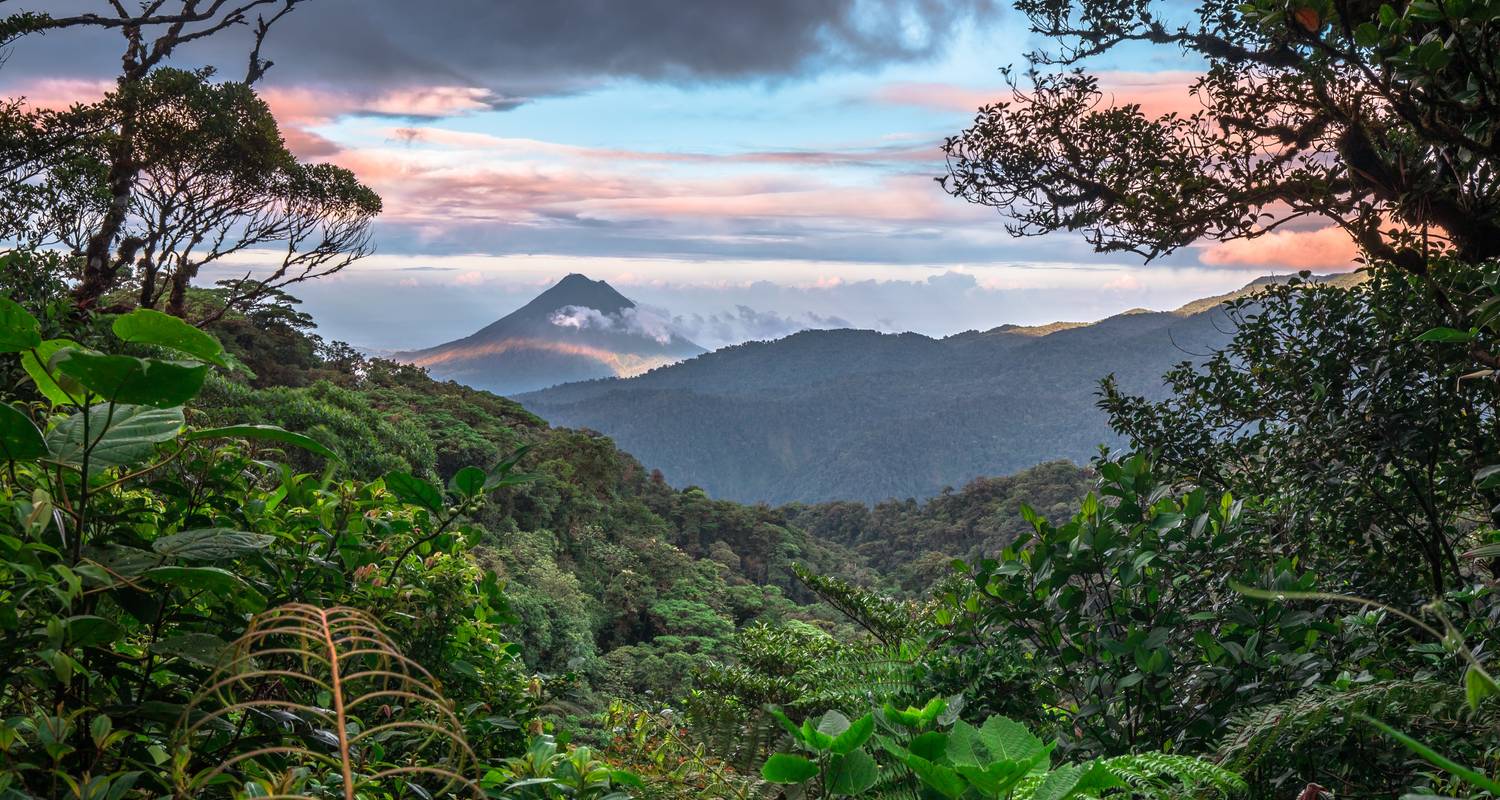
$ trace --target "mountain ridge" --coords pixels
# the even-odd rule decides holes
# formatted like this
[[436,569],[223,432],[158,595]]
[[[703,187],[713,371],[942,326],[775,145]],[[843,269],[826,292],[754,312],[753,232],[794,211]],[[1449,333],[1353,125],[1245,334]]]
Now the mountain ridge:
[[1165,311],[1124,312],[1090,324],[992,328],[941,337],[851,329],[803,331],[777,340],[742,343],[633,377],[566,384],[516,397],[530,410],[561,425],[598,430],[677,484],[695,484],[715,496],[746,502],[782,503],[929,497],[984,475],[1006,474],[1057,458],[1085,462],[1102,446],[1122,445],[1095,404],[1098,380],[1113,373],[1124,391],[1160,400],[1166,394],[1160,376],[1182,361],[1199,361],[1229,341],[1231,328],[1220,309],[1222,303],[1292,276],[1267,276],[1235,292]]

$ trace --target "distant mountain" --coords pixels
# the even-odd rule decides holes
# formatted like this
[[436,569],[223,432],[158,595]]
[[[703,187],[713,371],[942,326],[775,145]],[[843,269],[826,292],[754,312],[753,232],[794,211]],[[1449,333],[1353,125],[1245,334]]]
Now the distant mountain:
[[1160,376],[1177,363],[1200,359],[1228,342],[1230,325],[1219,304],[1277,278],[1260,280],[1235,293],[1193,303],[1175,312],[1133,311],[1090,324],[1064,323],[1034,327],[1005,326],[936,339],[913,333],[887,334],[863,330],[809,330],[775,341],[742,344],[632,378],[569,384],[517,397],[529,409],[556,424],[600,430],[676,485],[697,484],[714,496],[741,501],[771,503],[928,497],[981,476],[1006,474],[1052,459],[1088,460],[1101,444],[1121,444],[1094,403],[1099,379],[1113,372],[1124,390],[1158,399],[1166,394]]
[[646,313],[604,281],[593,281],[580,274],[570,274],[521,308],[465,338],[431,348],[394,354],[393,359],[422,366],[438,379],[451,380],[502,395],[512,395],[563,383],[607,377],[627,377],[704,353],[704,349],[670,330],[663,322]]

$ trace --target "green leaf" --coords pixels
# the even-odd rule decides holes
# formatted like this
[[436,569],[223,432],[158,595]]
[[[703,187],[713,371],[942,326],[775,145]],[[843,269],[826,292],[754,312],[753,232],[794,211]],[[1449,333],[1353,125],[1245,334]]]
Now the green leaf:
[[96,405],[89,409],[89,443],[84,442],[84,412],[75,413],[54,427],[46,437],[51,460],[68,465],[81,466],[85,448],[91,444],[90,471],[135,464],[151,457],[157,444],[175,439],[184,422],[182,408],[159,409],[136,405],[118,405],[111,414],[108,405]]
[[636,774],[627,770],[615,769],[610,769],[610,778],[612,783],[638,789],[645,789],[645,782]]
[[911,752],[929,760],[936,761],[945,755],[949,738],[948,734],[940,731],[930,731],[913,738],[909,746]]
[[62,374],[75,379],[93,392],[110,401],[166,408],[182,405],[199,393],[207,374],[208,366],[203,364],[187,365],[175,362],[73,351],[68,351],[65,357],[56,362],[55,369]]
[[83,551],[84,557],[104,567],[111,572],[126,578],[134,578],[154,567],[162,565],[164,559],[158,554],[139,549],[117,544],[108,544],[101,547],[86,546]]
[[66,640],[70,645],[80,647],[99,647],[113,642],[123,634],[123,630],[118,624],[102,617],[90,615],[80,615],[67,618],[64,622]]
[[0,456],[9,461],[32,461],[46,456],[48,451],[44,437],[33,421],[25,413],[6,403],[0,403]]
[[1470,707],[1477,710],[1480,704],[1488,697],[1500,694],[1500,687],[1487,672],[1476,664],[1471,664],[1465,672],[1464,681],[1467,700]]
[[768,706],[765,710],[796,740],[802,743],[803,737],[802,730],[783,712],[779,708],[772,706]]
[[203,361],[227,368],[228,364],[223,357],[223,347],[216,338],[179,318],[150,309],[141,308],[116,318],[112,325],[115,335],[125,342],[155,345],[171,349]]
[[837,754],[848,754],[861,747],[869,740],[874,730],[874,720],[873,715],[867,714],[862,717],[849,723],[844,731],[836,735],[830,747],[831,751]]
[[1043,741],[1029,732],[1024,725],[999,715],[995,715],[988,718],[979,732],[980,738],[993,757],[1016,761],[1027,761],[1047,749]]
[[21,306],[8,298],[0,297],[0,353],[20,352],[36,348],[41,344],[39,322]]
[[1417,337],[1416,341],[1450,343],[1467,343],[1473,339],[1473,335],[1468,332],[1446,327],[1438,327],[1427,331]]
[[1066,765],[1048,773],[1041,782],[1031,794],[1028,800],[1066,800],[1073,795],[1075,789],[1079,788],[1079,782],[1085,772],[1085,765]]
[[1491,558],[1500,557],[1500,543],[1491,543],[1474,548],[1463,553],[1463,557],[1468,558]]
[[441,512],[443,508],[443,498],[441,492],[429,482],[404,472],[393,472],[386,475],[384,480],[386,487],[403,502],[424,508],[435,513]]
[[62,339],[45,340],[36,348],[23,353],[21,357],[22,366],[42,394],[55,406],[64,405],[75,405],[82,399],[83,387],[71,379],[50,373],[48,367],[60,352],[67,350],[83,350],[82,346],[70,340]]
[[770,757],[763,766],[761,772],[763,778],[769,782],[781,784],[796,784],[801,783],[815,776],[818,772],[818,767],[811,761],[799,755],[777,753]]
[[455,492],[465,497],[473,497],[479,494],[485,489],[486,475],[482,469],[472,466],[468,466],[461,469],[450,479],[449,486]]
[[272,536],[221,528],[208,528],[185,531],[161,537],[152,542],[152,549],[161,555],[191,561],[211,561],[228,559],[248,553],[265,550],[276,540]]
[[836,710],[829,710],[823,715],[818,722],[816,730],[830,737],[830,743],[833,737],[837,737],[849,729],[851,723],[847,716]]
[[193,441],[217,438],[237,438],[272,441],[294,446],[331,460],[340,461],[337,453],[310,437],[272,425],[252,425],[246,424],[191,431],[184,437],[188,440]]
[[167,636],[151,644],[150,651],[159,655],[178,658],[193,663],[209,667],[218,666],[224,659],[231,644],[212,634],[197,632],[188,632]]
[[192,591],[202,591],[234,600],[237,607],[245,611],[257,612],[265,609],[265,598],[250,584],[232,572],[216,567],[163,566],[147,570],[141,577],[172,587]]
[[830,760],[827,781],[827,794],[837,796],[857,796],[871,788],[878,779],[878,768],[873,758],[863,750],[855,749],[845,754],[837,755]]
[[905,760],[906,766],[928,787],[951,800],[955,800],[964,794],[968,787],[968,783],[952,769],[932,762],[914,754],[909,754]]
[[[991,759],[984,756],[1000,757],[999,753],[986,747],[980,740],[978,730],[966,722],[958,721],[953,726],[950,732],[946,749],[946,757],[949,762],[956,765],[978,765],[986,763]],[[976,744],[988,752],[983,753],[976,750]]]
[[1500,794],[1500,782],[1470,768],[1464,766],[1438,753],[1426,745],[1380,721],[1360,714],[1359,718],[1375,727],[1402,744],[1417,755],[1463,781],[1491,793]]
[[810,717],[804,720],[800,732],[800,737],[804,745],[808,748],[815,751],[827,751],[833,742],[832,736],[819,730]]

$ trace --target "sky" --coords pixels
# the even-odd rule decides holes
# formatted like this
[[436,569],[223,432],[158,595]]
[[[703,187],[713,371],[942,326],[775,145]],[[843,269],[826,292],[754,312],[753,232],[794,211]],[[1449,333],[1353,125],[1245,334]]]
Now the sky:
[[[571,271],[602,278],[706,347],[780,336],[808,327],[858,327],[942,335],[1000,325],[1094,320],[1132,308],[1167,309],[1244,285],[1262,274],[1350,269],[1353,247],[1333,229],[1286,230],[1251,242],[1195,245],[1147,266],[1130,256],[1096,254],[1075,234],[1011,239],[996,212],[947,196],[933,179],[945,173],[940,143],[969,124],[978,106],[1008,97],[999,69],[1039,46],[1016,11],[998,0],[512,0],[311,0],[278,23],[265,50],[275,64],[258,87],[299,157],[348,166],[385,199],[373,238],[377,253],[335,276],[295,289],[327,337],[375,350],[416,349],[466,335],[505,314]],[[0,89],[45,105],[95,97],[107,87],[120,50],[114,33],[64,32],[18,42],[0,69]],[[1128,50],[1091,64],[1114,103],[1138,102],[1151,113],[1194,107],[1187,88],[1202,67],[1173,49]],[[227,79],[243,68],[246,46],[239,32],[185,50],[179,64],[216,64]],[[12,0],[7,6],[62,12],[99,5],[89,0]],[[209,280],[255,263],[251,253]]]

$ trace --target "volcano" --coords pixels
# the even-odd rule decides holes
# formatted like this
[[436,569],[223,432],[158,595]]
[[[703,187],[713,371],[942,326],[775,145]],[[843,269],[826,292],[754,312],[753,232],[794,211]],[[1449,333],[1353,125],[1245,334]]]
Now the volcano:
[[642,309],[604,281],[594,281],[581,274],[570,274],[522,307],[469,336],[431,348],[394,354],[395,360],[424,367],[435,378],[454,381],[502,395],[518,394],[569,382],[611,377],[630,377],[705,353],[704,349],[675,332],[664,318]]

